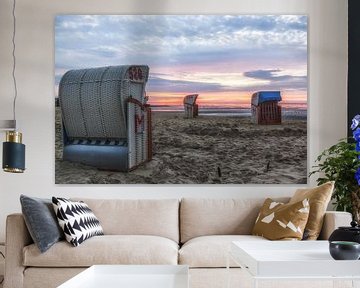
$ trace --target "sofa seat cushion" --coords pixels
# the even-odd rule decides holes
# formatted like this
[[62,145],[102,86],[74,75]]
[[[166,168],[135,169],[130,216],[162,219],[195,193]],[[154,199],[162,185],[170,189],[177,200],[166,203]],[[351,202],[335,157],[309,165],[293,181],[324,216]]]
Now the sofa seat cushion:
[[[203,236],[191,239],[182,246],[179,252],[179,264],[186,265],[196,268],[217,268],[226,267],[227,263],[227,257],[230,246],[232,241],[269,241],[264,238],[259,236],[245,235],[217,235],[213,236]],[[235,262],[231,260],[229,265],[232,267],[240,267]]]
[[96,236],[86,241],[78,247],[74,247],[66,241],[62,241],[57,243],[47,251],[41,254],[39,250],[34,244],[24,247],[23,254],[23,261],[25,266],[42,267],[86,267],[97,264],[140,264],[144,265],[151,264],[163,264],[176,265],[178,261],[178,244],[170,239],[158,236],[128,235],[105,235],[103,236]]

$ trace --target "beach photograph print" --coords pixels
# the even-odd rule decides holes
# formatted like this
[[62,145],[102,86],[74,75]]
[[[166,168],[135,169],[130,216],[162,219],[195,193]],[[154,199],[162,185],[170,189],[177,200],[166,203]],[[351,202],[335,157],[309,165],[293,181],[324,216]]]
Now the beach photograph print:
[[304,15],[57,15],[55,22],[55,184],[307,184],[307,111],[308,107],[307,52],[308,17]]

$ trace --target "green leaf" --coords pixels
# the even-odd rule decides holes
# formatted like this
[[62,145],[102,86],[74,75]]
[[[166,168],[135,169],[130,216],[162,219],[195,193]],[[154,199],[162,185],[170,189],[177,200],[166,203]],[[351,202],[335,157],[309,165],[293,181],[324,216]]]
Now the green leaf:
[[313,166],[308,176],[318,175],[316,181],[319,185],[331,181],[335,181],[334,193],[333,193],[332,198],[334,202],[335,209],[339,211],[347,211],[351,212],[352,204],[351,193],[360,189],[354,175],[357,170],[360,166],[360,160],[357,158],[360,153],[355,150],[355,143],[347,143],[347,139],[341,139],[338,143],[325,150],[317,157],[315,161],[318,164]]

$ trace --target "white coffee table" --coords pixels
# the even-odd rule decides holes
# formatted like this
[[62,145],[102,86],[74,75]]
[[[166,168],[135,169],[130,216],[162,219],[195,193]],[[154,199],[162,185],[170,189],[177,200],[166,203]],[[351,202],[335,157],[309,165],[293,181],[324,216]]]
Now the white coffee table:
[[57,287],[60,288],[120,288],[189,288],[188,266],[182,265],[94,265]]
[[333,280],[333,283],[343,280],[349,280],[351,284],[350,287],[360,287],[360,260],[334,260],[329,253],[329,245],[328,241],[265,241],[263,242],[245,241],[232,242],[229,254],[228,269],[230,258],[234,260],[239,266],[248,272],[247,274],[252,278],[252,283],[253,287],[258,287],[260,280]]

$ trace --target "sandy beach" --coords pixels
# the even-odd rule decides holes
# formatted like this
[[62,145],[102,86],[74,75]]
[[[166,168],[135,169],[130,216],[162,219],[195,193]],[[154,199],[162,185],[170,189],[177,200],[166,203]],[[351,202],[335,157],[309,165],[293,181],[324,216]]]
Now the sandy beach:
[[127,173],[110,171],[101,171],[95,168],[62,160],[61,125],[61,117],[59,108],[56,108],[56,184],[307,184],[307,127],[305,118],[293,117],[287,117],[281,125],[260,126],[251,123],[250,117],[237,117],[202,115],[195,119],[184,119],[183,114],[178,112],[153,112],[153,160],[133,171]]

